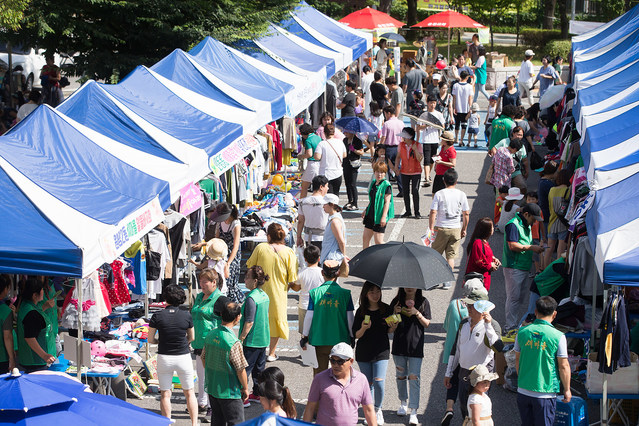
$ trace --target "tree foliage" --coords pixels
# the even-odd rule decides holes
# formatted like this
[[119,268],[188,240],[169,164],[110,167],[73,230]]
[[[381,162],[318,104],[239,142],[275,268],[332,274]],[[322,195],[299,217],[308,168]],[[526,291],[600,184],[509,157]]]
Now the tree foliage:
[[0,9],[0,29],[16,30],[18,28],[23,17],[23,11],[28,7],[29,0],[3,0]]
[[99,79],[111,79],[126,75],[138,64],[151,65],[177,48],[188,49],[207,35],[224,42],[229,42],[258,36],[266,30],[269,22],[276,22],[284,18],[297,2],[293,0],[245,0],[240,2],[231,0],[32,0],[25,12],[21,28],[12,35],[14,41],[52,51],[79,53],[75,58],[76,73]]

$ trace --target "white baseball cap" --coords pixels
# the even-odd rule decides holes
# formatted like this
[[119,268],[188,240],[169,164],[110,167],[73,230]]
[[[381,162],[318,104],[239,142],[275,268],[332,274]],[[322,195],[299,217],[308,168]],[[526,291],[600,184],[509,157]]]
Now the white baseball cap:
[[339,203],[339,198],[337,195],[330,193],[329,193],[324,196],[324,203],[337,204]]
[[353,359],[354,355],[353,348],[347,343],[342,342],[335,345],[331,350],[329,357],[335,356],[345,360]]
[[525,57],[526,56],[533,56],[535,55],[533,51],[534,50],[528,49],[524,52]]

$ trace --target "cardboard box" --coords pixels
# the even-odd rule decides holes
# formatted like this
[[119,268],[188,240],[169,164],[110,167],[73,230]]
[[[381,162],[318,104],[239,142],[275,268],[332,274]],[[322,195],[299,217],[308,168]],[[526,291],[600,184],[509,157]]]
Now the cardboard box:
[[499,54],[496,52],[492,52],[486,55],[487,66],[491,68],[501,68],[508,67],[508,59],[507,55],[503,54]]
[[[615,394],[635,394],[639,393],[639,359],[636,353],[631,353],[631,364],[629,367],[619,368],[613,375],[607,374],[606,376],[608,387],[608,393]],[[599,364],[597,361],[597,353],[594,352],[589,355],[587,367],[587,379],[586,386],[589,393],[596,394],[601,394],[603,391],[603,373],[598,372]]]

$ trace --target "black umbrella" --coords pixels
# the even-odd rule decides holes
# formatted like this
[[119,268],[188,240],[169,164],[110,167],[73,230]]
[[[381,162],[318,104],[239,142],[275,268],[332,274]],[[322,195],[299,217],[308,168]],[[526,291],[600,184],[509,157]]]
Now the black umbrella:
[[388,32],[390,33],[385,33],[380,36],[380,39],[396,40],[395,41],[406,43],[406,39],[402,36],[400,34],[394,33],[392,33]]
[[372,246],[358,253],[349,263],[350,268],[349,275],[361,278],[372,282],[382,287],[398,287],[424,289],[429,289],[445,282],[454,281],[454,276],[452,270],[443,256],[432,248],[410,242],[392,242]]

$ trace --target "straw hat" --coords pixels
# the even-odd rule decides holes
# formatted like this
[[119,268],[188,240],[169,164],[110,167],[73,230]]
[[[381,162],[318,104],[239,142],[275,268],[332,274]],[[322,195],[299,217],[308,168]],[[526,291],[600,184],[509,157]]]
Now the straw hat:
[[441,136],[441,139],[444,140],[450,141],[454,141],[454,134],[450,131],[444,131]]
[[414,41],[413,44],[415,47],[420,48],[424,46],[424,42],[422,41]]
[[228,249],[226,243],[222,240],[218,238],[212,238],[207,244],[207,253],[208,257],[212,260],[222,260],[226,258],[228,253]]

